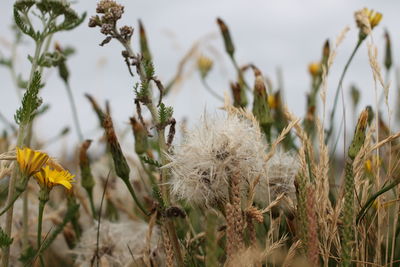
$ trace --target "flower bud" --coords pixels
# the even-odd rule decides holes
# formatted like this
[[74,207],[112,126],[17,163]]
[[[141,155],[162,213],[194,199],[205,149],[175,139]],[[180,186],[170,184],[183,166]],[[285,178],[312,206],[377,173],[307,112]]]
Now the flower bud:
[[218,18],[217,17],[217,22],[220,28],[221,33],[223,37],[224,42],[226,51],[232,58],[233,55],[235,50],[234,45],[231,38],[229,30],[227,26],[222,19]]
[[200,73],[202,79],[204,79],[212,68],[213,66],[213,61],[209,58],[205,56],[200,56],[197,61],[197,66]]
[[89,159],[87,153],[88,148],[89,148],[92,141],[91,140],[87,140],[82,143],[79,154],[79,164],[81,172],[81,184],[83,188],[87,191],[91,193],[95,184],[91,171]]
[[131,117],[130,120],[131,125],[133,132],[135,140],[135,152],[139,155],[147,152],[148,148],[148,137],[146,129],[143,126],[135,117]]

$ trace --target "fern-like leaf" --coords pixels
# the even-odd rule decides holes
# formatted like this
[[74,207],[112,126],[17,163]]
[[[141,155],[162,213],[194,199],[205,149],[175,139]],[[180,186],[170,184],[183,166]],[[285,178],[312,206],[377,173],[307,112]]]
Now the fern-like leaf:
[[35,112],[42,102],[41,98],[38,97],[39,89],[42,87],[41,82],[41,76],[38,71],[34,73],[32,81],[29,86],[24,95],[22,101],[22,105],[17,111],[14,117],[16,122],[19,124],[26,124],[30,122],[33,118]]
[[172,107],[168,107],[163,103],[161,103],[159,107],[158,114],[159,112],[159,118],[160,124],[164,124],[167,123],[172,116],[173,114],[173,109]]
[[13,240],[13,239],[8,236],[3,230],[0,226],[0,248],[4,248],[10,246],[12,244]]

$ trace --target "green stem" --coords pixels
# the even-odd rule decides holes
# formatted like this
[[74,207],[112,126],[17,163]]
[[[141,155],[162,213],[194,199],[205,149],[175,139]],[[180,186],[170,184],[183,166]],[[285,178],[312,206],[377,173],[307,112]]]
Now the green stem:
[[93,218],[98,218],[96,217],[97,215],[93,199],[93,195],[92,190],[87,190],[87,193],[89,198],[90,208],[91,206],[92,214]]
[[14,195],[12,201],[6,205],[6,207],[0,212],[0,216],[1,216],[10,209],[21,194],[22,193],[16,193],[18,194]]
[[134,201],[138,207],[145,215],[149,215],[137,197],[131,184],[129,181],[129,179],[123,179],[131,195],[134,200]]
[[215,92],[208,84],[205,78],[201,78],[202,83],[206,90],[212,95],[216,98],[221,101],[224,101],[224,98]]
[[252,91],[251,90],[249,86],[246,82],[244,78],[243,72],[242,71],[239,66],[234,56],[235,55],[230,55],[231,60],[237,72],[237,74],[239,78],[240,82],[242,82],[245,87],[248,91]]
[[[18,166],[16,165],[13,169],[9,182],[8,193],[6,204],[7,207],[10,206],[7,211],[6,217],[5,232],[7,235],[11,237],[12,226],[13,212],[13,203],[15,202],[14,197],[15,187],[18,174]],[[3,253],[2,266],[4,267],[8,267],[9,265],[10,246],[7,246],[3,248]],[[18,132],[17,142],[17,146],[19,146],[23,144],[24,134],[24,125],[20,125]]]
[[45,205],[47,201],[43,200],[40,200],[39,205],[38,221],[37,238],[37,250],[39,251],[39,255],[41,264],[41,266],[44,266],[40,248],[41,246],[42,225],[43,215]]
[[68,82],[67,83],[66,81],[65,86],[69,100],[73,116],[73,119],[77,133],[80,143],[82,143],[84,139],[83,134],[81,129],[77,112],[76,104],[73,96],[71,88]]
[[362,43],[363,39],[359,39],[353,51],[344,68],[339,81],[338,86],[336,90],[335,95],[332,112],[331,111],[330,118],[330,126],[326,136],[325,144],[326,143],[328,142],[333,131],[334,123],[334,119],[340,90],[342,88],[342,84],[346,73],[355,55]]
[[[6,222],[5,233],[9,236],[11,236],[12,227],[13,209],[13,203],[15,187],[17,179],[18,173],[18,166],[16,165],[13,170],[9,183],[8,195],[7,199],[6,206],[11,205],[7,212],[6,218]],[[41,50],[43,43],[42,41],[36,41],[36,46],[31,69],[27,90],[29,90],[35,72],[38,66],[38,61],[40,56]],[[16,146],[21,147],[24,143],[25,133],[25,129],[26,125],[22,123],[19,127],[18,132],[17,142]],[[3,253],[2,266],[4,267],[8,267],[9,263],[10,249],[9,245],[3,249]]]
[[28,224],[28,219],[29,215],[28,210],[28,190],[26,190],[23,194],[23,234],[22,239],[23,251],[28,248],[28,243],[29,245],[28,238],[28,231],[29,233]]

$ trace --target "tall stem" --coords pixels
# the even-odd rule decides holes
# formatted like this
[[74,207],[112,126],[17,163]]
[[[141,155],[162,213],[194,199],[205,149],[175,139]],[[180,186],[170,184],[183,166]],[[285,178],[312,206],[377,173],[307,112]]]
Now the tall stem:
[[[18,167],[19,166],[15,165],[10,178],[8,192],[7,202],[6,206],[11,205],[7,212],[6,217],[5,233],[9,236],[11,236],[12,227],[13,211],[13,204],[10,203],[14,200],[15,187],[16,183],[18,174]],[[29,90],[35,72],[38,66],[38,62],[40,55],[41,50],[43,43],[42,41],[37,41],[36,44],[35,53],[33,58],[31,70],[28,82],[27,90]],[[17,142],[16,146],[21,147],[24,143],[25,133],[25,129],[26,125],[22,122],[19,126],[17,138]],[[7,247],[3,248],[3,252],[2,267],[8,267],[9,264],[10,248],[8,245]]]
[[[166,221],[166,227],[171,241],[173,246],[174,254],[176,258],[177,266],[181,267],[185,266],[183,259],[179,242],[174,224],[172,220],[168,218]],[[167,151],[167,147],[165,139],[165,130],[161,127],[157,129],[158,141],[160,153],[160,160],[163,165],[167,163],[167,159],[165,153]],[[152,100],[145,105],[149,110],[151,114],[153,122],[157,126],[160,122],[158,116],[157,109]],[[145,70],[139,59],[137,67],[137,72],[139,76],[141,81],[146,81]],[[135,54],[132,49],[130,43],[122,39],[119,40],[126,50],[131,57],[135,57]],[[161,179],[160,183],[163,184],[168,180],[168,170],[162,167],[161,172]],[[168,188],[165,186],[162,187],[162,192],[165,203],[167,206],[169,203],[169,195]]]
[[71,88],[68,82],[67,83],[66,81],[65,86],[69,100],[73,116],[73,119],[77,133],[80,143],[82,143],[84,139],[83,134],[81,129],[77,112],[76,104],[73,96]]
[[40,252],[41,243],[42,229],[42,224],[44,208],[46,203],[46,201],[40,200],[39,204],[38,221],[37,238],[37,251],[39,251],[39,256],[42,267],[43,265],[43,260],[42,256]]
[[359,39],[353,51],[344,68],[339,81],[335,94],[334,102],[331,114],[330,115],[330,126],[326,136],[325,144],[326,143],[328,142],[333,131],[334,123],[334,119],[338,100],[340,89],[342,88],[342,84],[346,73],[355,55],[362,43],[363,39]]

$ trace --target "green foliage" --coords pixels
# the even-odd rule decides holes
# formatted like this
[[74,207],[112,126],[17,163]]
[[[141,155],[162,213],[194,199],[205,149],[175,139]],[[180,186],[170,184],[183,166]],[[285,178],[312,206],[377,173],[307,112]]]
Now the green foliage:
[[146,79],[140,83],[140,90],[139,88],[138,92],[136,88],[137,96],[137,97],[142,99],[146,99],[148,98],[150,94],[148,93],[150,92],[149,89],[150,84],[149,80]]
[[23,79],[21,74],[20,73],[17,77],[17,86],[22,89],[26,89],[28,86],[28,81],[27,81]]
[[39,90],[41,87],[41,77],[40,72],[36,71],[33,76],[32,81],[28,89],[25,93],[22,100],[22,105],[17,111],[14,117],[17,124],[26,124],[30,122],[33,118],[35,112],[38,108],[41,105],[42,101],[40,97],[38,97]]
[[[18,1],[14,4],[14,19],[17,26],[23,33],[32,37],[36,41],[43,41],[47,36],[56,32],[73,29],[81,24],[86,16],[85,12],[81,17],[72,9],[69,7],[69,3],[65,1],[55,0],[44,0],[40,1],[26,0]],[[34,4],[41,14],[42,15],[38,15],[42,20],[46,21],[46,25],[43,29],[43,31],[35,31],[29,19],[29,13]],[[63,21],[57,24],[56,21],[58,17],[63,17]]]
[[[34,40],[38,40],[40,33],[35,31],[31,25],[30,25],[26,19],[21,17],[20,12],[18,8],[16,8],[17,4],[15,4],[14,7],[14,19],[16,24],[21,31],[25,34],[31,36]],[[24,13],[25,17],[29,9]]]
[[154,76],[155,72],[154,66],[150,58],[144,58],[142,61],[142,62],[145,72],[147,79],[149,80]]
[[11,59],[7,59],[7,58],[0,57],[0,65],[2,65],[6,67],[10,68],[12,67],[12,63]]
[[31,246],[30,246],[22,252],[18,260],[24,264],[24,266],[30,265],[28,264],[31,262],[32,262],[36,254],[36,250]]
[[158,113],[159,117],[160,124],[163,124],[168,123],[169,119],[172,117],[173,113],[173,109],[172,107],[168,107],[163,103],[161,103],[159,107]]
[[48,237],[44,240],[40,249],[40,253],[41,252],[45,251],[62,231],[67,223],[71,221],[76,215],[76,214],[79,210],[80,205],[76,203],[73,204],[68,206],[68,209],[66,213],[62,222],[55,227],[55,228]]
[[10,246],[12,244],[13,240],[13,239],[8,236],[3,230],[0,226],[0,248],[4,248]]
[[[47,52],[49,53],[42,54],[38,61],[38,65],[42,67],[46,67],[50,68],[51,67],[55,67],[65,60],[65,58],[63,54],[58,51],[56,51],[52,53]],[[31,58],[28,59],[32,62],[33,59]]]

